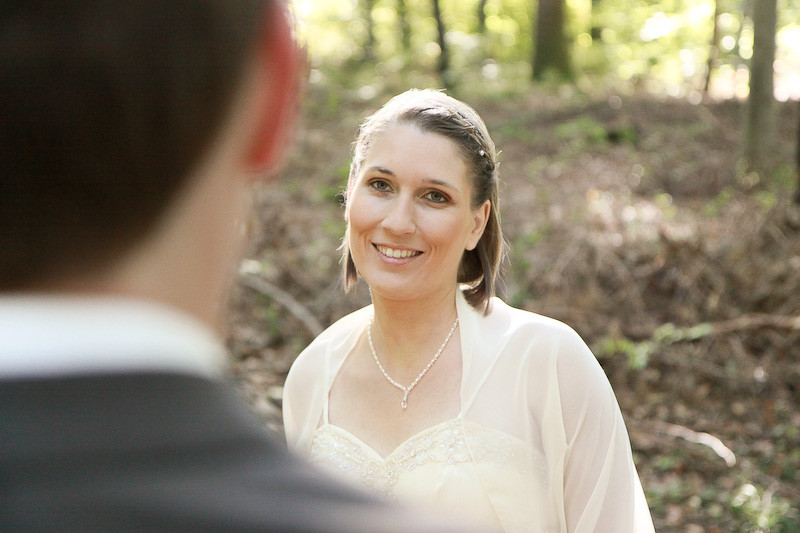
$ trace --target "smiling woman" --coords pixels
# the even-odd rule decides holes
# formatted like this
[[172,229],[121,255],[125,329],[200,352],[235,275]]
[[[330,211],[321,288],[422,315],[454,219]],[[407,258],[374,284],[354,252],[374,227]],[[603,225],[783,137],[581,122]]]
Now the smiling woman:
[[453,299],[459,264],[464,253],[474,249],[485,228],[491,204],[487,199],[476,208],[471,205],[472,187],[467,168],[455,142],[439,134],[426,132],[411,124],[398,124],[384,131],[375,141],[349,190],[346,214],[348,229],[347,245],[360,275],[370,287],[373,298],[406,299],[418,300],[426,294],[440,301]]
[[411,90],[396,97],[363,123],[355,144],[346,196],[346,233],[343,244],[346,288],[362,277],[370,289],[373,304],[347,316],[328,328],[298,357],[287,378],[283,402],[287,439],[293,450],[355,482],[391,497],[429,507],[491,530],[546,532],[650,532],[652,523],[632,458],[628,436],[614,394],[596,359],[575,332],[560,322],[510,307],[494,296],[494,284],[503,244],[498,214],[496,150],[484,123],[471,107],[440,92]]

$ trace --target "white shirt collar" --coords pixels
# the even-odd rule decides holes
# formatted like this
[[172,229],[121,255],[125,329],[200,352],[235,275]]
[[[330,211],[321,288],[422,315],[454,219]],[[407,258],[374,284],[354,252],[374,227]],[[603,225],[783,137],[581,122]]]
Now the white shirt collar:
[[0,297],[0,378],[14,378],[139,371],[177,372],[214,376],[221,375],[226,359],[224,345],[212,331],[199,321],[170,308],[146,302],[120,298],[107,298],[83,296],[40,296],[12,295]]

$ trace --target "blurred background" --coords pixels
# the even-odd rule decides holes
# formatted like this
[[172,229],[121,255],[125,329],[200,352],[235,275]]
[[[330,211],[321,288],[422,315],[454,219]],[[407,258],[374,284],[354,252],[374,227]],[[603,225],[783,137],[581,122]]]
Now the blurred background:
[[251,225],[251,243],[229,306],[231,366],[241,390],[268,426],[280,431],[280,389],[291,362],[320,330],[370,300],[365,286],[346,296],[341,289],[338,247],[344,231],[341,191],[346,184],[351,146],[359,122],[395,94],[412,87],[439,87],[471,104],[483,116],[501,153],[501,216],[509,248],[499,295],[512,305],[562,320],[575,328],[589,344],[611,380],[626,419],[637,464],[659,532],[800,532],[800,196],[800,0],[296,0],[293,6],[308,59],[306,97],[291,156],[281,181],[258,190]]

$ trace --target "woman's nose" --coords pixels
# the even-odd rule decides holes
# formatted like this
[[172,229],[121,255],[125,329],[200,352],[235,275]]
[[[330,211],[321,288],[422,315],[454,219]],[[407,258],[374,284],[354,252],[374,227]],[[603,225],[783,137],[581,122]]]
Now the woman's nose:
[[390,204],[381,224],[386,230],[396,234],[406,234],[411,233],[416,229],[413,200],[404,198],[398,198]]

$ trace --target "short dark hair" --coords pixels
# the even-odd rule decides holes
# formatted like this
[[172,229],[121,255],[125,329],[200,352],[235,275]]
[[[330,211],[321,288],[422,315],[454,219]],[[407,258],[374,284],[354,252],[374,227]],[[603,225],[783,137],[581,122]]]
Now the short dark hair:
[[[498,270],[503,257],[504,243],[498,209],[498,165],[495,145],[484,122],[472,107],[440,91],[412,89],[396,96],[361,124],[357,138],[353,146],[353,154],[348,181],[348,194],[357,179],[358,174],[376,136],[395,124],[410,124],[425,132],[442,135],[455,142],[469,170],[473,188],[471,204],[475,209],[489,199],[491,204],[485,231],[474,249],[464,252],[458,271],[457,282],[463,285],[462,290],[468,302],[477,309],[482,307],[486,314],[490,309],[491,298],[495,293],[495,286]],[[358,280],[358,273],[349,248],[347,235],[342,244],[345,290],[350,290]]]
[[57,272],[100,267],[147,234],[178,192],[223,124],[265,23],[270,0],[165,0],[76,0],[68,2],[10,0],[0,8],[0,216],[0,290],[24,289]]

